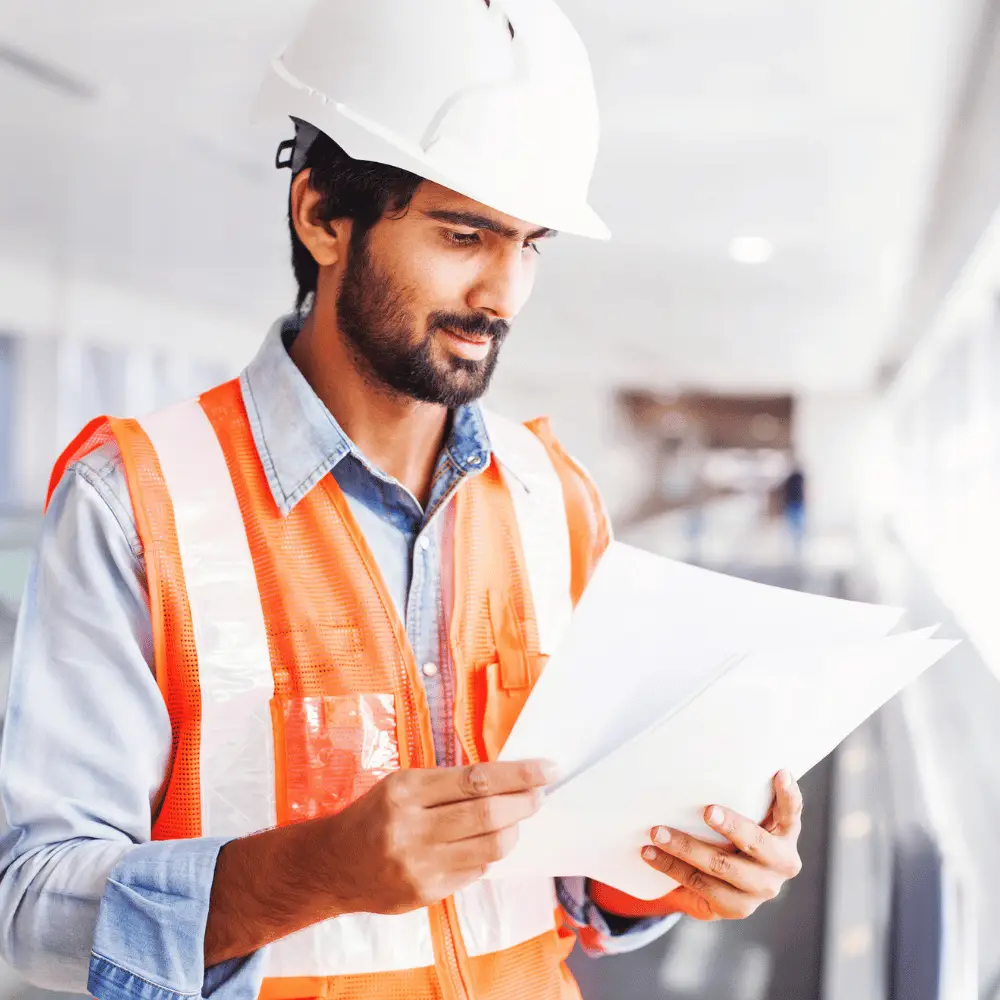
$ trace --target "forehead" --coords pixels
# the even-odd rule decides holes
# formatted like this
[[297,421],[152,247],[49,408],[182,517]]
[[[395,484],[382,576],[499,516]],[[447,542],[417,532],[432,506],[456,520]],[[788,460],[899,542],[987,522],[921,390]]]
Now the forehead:
[[424,180],[418,187],[411,202],[411,211],[418,217],[422,217],[423,213],[437,211],[461,212],[489,218],[504,228],[527,234],[545,228],[536,223],[505,214],[475,200],[436,183]]

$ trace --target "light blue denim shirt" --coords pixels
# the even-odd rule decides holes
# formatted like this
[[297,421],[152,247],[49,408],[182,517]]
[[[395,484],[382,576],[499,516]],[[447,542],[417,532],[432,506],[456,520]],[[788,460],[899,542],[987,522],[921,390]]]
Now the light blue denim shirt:
[[[259,992],[263,952],[204,969],[203,940],[220,839],[151,842],[152,806],[169,767],[171,723],[155,680],[144,561],[118,449],[112,442],[71,467],[52,498],[28,580],[16,637],[0,764],[0,792],[5,818],[0,847],[0,954],[33,984],[55,990],[90,993],[101,1000],[166,1000],[213,995],[222,1000],[253,1000]],[[260,458],[278,506],[286,515],[327,473],[336,476],[386,580],[419,661],[439,666],[425,682],[439,764],[457,763],[452,719],[453,673],[440,633],[442,535],[456,490],[489,463],[490,445],[480,411],[474,404],[455,411],[450,435],[439,458],[427,510],[396,481],[372,466],[349,440],[291,360],[285,347],[297,330],[288,318],[275,325],[255,359],[241,375],[241,387]],[[663,933],[674,921],[608,921],[587,896],[585,879],[559,879],[559,897],[574,923],[595,928],[602,952],[631,951]]]

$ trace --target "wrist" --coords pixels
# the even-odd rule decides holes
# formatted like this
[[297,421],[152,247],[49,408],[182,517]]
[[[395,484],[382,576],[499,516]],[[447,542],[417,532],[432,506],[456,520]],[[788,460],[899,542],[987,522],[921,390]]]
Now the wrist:
[[327,816],[296,824],[291,828],[297,832],[289,861],[294,877],[316,887],[316,921],[365,910],[364,900],[360,898],[360,887],[352,876],[357,870],[356,862],[347,856],[345,840],[341,830],[338,816]]

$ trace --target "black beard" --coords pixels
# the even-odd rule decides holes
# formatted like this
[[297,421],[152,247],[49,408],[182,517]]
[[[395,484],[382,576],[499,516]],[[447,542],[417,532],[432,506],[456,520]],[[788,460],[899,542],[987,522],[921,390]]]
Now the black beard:
[[[429,316],[425,334],[418,338],[404,292],[394,285],[389,275],[379,269],[369,254],[366,238],[353,243],[337,300],[337,314],[340,327],[351,343],[356,363],[385,387],[420,401],[441,405],[453,409],[478,399],[486,392],[498,362],[500,348],[509,330],[508,322],[478,314],[433,313]],[[445,363],[435,360],[432,351],[433,333],[437,330],[448,330],[491,338],[489,354],[479,361],[449,355]]]

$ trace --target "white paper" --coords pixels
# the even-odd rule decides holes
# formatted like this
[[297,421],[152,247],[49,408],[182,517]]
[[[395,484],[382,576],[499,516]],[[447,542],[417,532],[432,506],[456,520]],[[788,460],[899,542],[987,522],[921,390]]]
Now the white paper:
[[675,712],[551,793],[539,813],[519,826],[519,842],[507,859],[492,868],[487,877],[586,875],[644,899],[665,895],[675,884],[640,860],[640,852],[655,825],[667,825],[708,841],[716,837],[703,821],[703,809],[717,803],[762,822],[772,803],[774,774],[784,767],[801,777],[883,704],[957,644],[911,634],[832,648],[758,650],[739,658]]
[[544,758],[555,762],[565,780],[572,777],[683,703],[734,656],[756,649],[863,641],[887,635],[903,615],[901,610],[775,588],[676,562],[615,542],[603,557],[575,611],[570,626],[532,692],[501,753],[500,760]]

